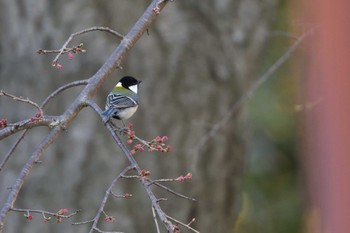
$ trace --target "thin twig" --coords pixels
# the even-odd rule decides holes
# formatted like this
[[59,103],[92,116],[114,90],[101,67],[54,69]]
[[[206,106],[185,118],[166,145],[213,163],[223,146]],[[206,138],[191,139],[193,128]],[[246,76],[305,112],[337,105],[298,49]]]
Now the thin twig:
[[160,179],[154,180],[151,182],[152,184],[156,182],[159,183],[165,182],[163,183],[168,182],[176,182],[177,181],[176,178],[170,178],[168,179]]
[[18,97],[11,94],[4,92],[6,91],[0,90],[0,96],[5,96],[13,99],[13,100],[29,104],[33,106],[38,109],[38,112],[39,110],[41,117],[43,114],[43,112],[41,107],[36,103],[32,101],[28,98]]
[[[289,58],[292,54],[299,46],[304,39],[313,34],[314,30],[315,29],[311,29],[300,36],[298,38],[291,47],[288,48],[285,52],[273,65],[269,67],[267,71],[259,78],[257,80],[238,100],[225,114],[217,123],[212,126],[211,130],[202,137],[199,141],[196,146],[191,149],[193,152],[198,152],[207,142],[210,138],[214,137],[217,133],[229,120],[248,100],[252,98],[254,94],[261,85],[267,81],[277,69],[281,67]],[[199,159],[199,155],[197,153],[196,160]],[[197,161],[196,162],[193,164],[197,164]],[[194,154],[196,153],[191,153]]]
[[157,233],[160,233],[160,231],[157,219],[156,213],[154,208],[152,205],[152,213],[155,224],[156,225]]
[[43,108],[45,107],[50,100],[63,91],[67,89],[75,86],[86,85],[88,84],[88,79],[84,79],[86,80],[80,80],[71,82],[60,87],[53,92],[48,96],[47,97],[43,102],[41,106]]
[[107,27],[92,27],[90,28],[81,30],[81,31],[73,33],[69,37],[63,45],[60,50],[40,50],[37,52],[42,53],[58,53],[52,63],[54,65],[56,65],[60,56],[66,52],[67,52],[67,46],[74,37],[87,33],[94,31],[102,31],[110,33],[114,35],[119,39],[122,40],[124,39],[124,36],[121,34]]
[[175,222],[178,224],[182,225],[183,226],[189,230],[190,230],[196,233],[201,233],[188,225],[190,224],[193,222],[193,218],[189,224],[186,224],[171,217],[167,215],[166,216],[166,217]]
[[136,175],[125,175],[121,177],[123,178],[127,178],[132,179],[137,178],[138,179],[142,176]]
[[[58,94],[67,89],[72,87],[81,85],[85,85],[88,83],[88,79],[84,80],[81,80],[72,82],[60,87],[49,95],[43,102],[40,106],[41,109],[43,109],[49,101],[53,98]],[[17,147],[24,137],[26,133],[29,129],[25,129],[21,135],[16,141],[4,157],[0,165],[0,171],[1,171],[14,151]]]
[[116,232],[112,231],[114,232],[104,231],[102,230],[97,227],[93,229],[97,231],[97,232],[104,233],[124,233],[122,232]]
[[93,223],[90,229],[89,233],[91,233],[95,230],[97,229],[97,224],[100,218],[102,212],[103,214],[104,212],[104,208],[107,202],[109,195],[111,195],[111,192],[116,183],[121,177],[122,175],[135,168],[132,166],[128,166],[112,181],[109,187],[106,191],[105,195],[102,201],[95,217],[94,218],[92,223]]
[[198,201],[194,198],[190,197],[188,197],[173,190],[157,182],[153,182],[151,180],[149,184],[153,184],[173,194],[176,196],[189,200],[194,201]]
[[12,146],[10,149],[4,157],[0,165],[0,171],[1,171],[14,151],[18,145],[24,137],[26,133],[29,130],[27,129],[25,130],[24,130],[20,136]]
[[111,193],[114,197],[119,198],[127,198],[132,197],[132,194],[126,193],[122,195],[119,195],[115,193],[111,190]]
[[75,222],[71,224],[73,225],[81,225],[91,223],[95,220],[93,219],[88,220],[79,222]]
[[78,214],[82,210],[77,210],[74,212],[68,215],[60,214],[43,210],[30,209],[14,208],[10,208],[11,211],[17,212],[21,212],[28,213],[28,212],[32,213],[36,213],[40,214],[49,215],[55,217],[66,218],[70,218]]

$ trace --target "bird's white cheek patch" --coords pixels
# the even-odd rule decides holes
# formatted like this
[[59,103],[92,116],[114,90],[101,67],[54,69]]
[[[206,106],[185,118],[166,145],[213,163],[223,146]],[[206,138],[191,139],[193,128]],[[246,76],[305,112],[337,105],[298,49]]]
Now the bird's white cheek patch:
[[137,94],[138,90],[138,85],[133,85],[129,87],[130,90]]

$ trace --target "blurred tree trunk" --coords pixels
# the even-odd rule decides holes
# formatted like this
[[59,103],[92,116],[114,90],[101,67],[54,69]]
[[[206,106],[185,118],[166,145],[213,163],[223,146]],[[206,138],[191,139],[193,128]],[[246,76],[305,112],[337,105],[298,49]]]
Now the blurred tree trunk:
[[[190,0],[174,2],[168,5],[159,19],[149,30],[149,36],[144,35],[123,64],[123,70],[117,72],[113,80],[108,81],[96,98],[100,106],[104,105],[105,96],[120,77],[126,73],[145,81],[141,85],[142,104],[137,114],[131,120],[138,135],[148,140],[158,135],[168,135],[174,152],[168,155],[143,153],[135,156],[145,169],[150,170],[153,178],[174,178],[192,171],[194,180],[184,184],[171,184],[173,188],[198,199],[195,204],[159,191],[159,197],[169,197],[162,205],[168,214],[186,222],[196,217],[194,226],[202,232],[232,232],[239,208],[240,186],[244,166],[247,138],[246,115],[243,109],[202,146],[198,148],[198,143],[223,116],[245,91],[260,63],[262,50],[268,38],[268,29],[274,13],[275,0],[261,0],[209,1],[205,4]],[[92,26],[107,26],[125,34],[148,4],[143,1],[132,2],[128,1],[45,1],[29,0],[24,2],[4,0],[0,3],[0,79],[1,89],[40,102],[56,88],[67,82],[90,77],[104,61],[117,44],[117,40],[109,35],[94,33],[75,40],[75,45],[83,41],[88,53],[81,55],[76,55],[72,62],[62,59],[63,71],[58,71],[50,67],[52,56],[40,56],[35,54],[36,49],[58,49],[71,33]],[[20,207],[56,210],[64,207],[84,210],[77,220],[85,220],[92,217],[110,181],[126,164],[117,147],[105,131],[102,122],[91,110],[81,112],[75,122],[43,158],[43,163],[35,170],[23,189],[17,204]],[[150,204],[137,183],[128,181],[119,186],[119,192],[131,192],[134,198],[111,202],[108,214],[117,216],[117,225],[107,225],[103,228],[131,232],[154,232],[154,224],[150,214]],[[46,130],[42,129],[29,134],[4,171],[0,173],[0,187],[10,186],[27,157]],[[5,232],[12,232],[85,232],[89,226],[72,227],[68,222],[60,225],[25,222],[20,214],[11,214]],[[1,116],[13,121],[33,115],[33,111],[28,107],[0,98]],[[60,114],[63,110],[78,93],[79,87],[62,95],[46,110],[46,114]],[[0,143],[1,156],[5,155],[13,140]],[[0,189],[0,203],[6,199],[6,189]]]

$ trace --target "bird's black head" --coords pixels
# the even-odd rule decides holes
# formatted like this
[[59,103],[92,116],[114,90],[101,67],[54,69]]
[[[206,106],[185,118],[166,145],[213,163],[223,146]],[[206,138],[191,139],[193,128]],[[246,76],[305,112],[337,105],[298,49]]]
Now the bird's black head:
[[123,87],[129,89],[129,87],[137,85],[140,83],[141,83],[141,81],[134,78],[135,77],[128,76],[124,76],[119,82],[121,83]]

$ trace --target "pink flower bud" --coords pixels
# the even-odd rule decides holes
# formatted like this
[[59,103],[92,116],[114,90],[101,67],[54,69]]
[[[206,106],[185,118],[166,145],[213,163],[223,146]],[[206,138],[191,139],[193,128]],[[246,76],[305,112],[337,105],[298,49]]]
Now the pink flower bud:
[[167,145],[165,149],[165,152],[170,152],[171,150],[171,146],[169,145]]
[[156,147],[157,151],[161,151],[159,152],[163,151],[163,150],[162,146],[158,145]]
[[183,178],[188,179],[192,179],[192,173],[187,173],[187,175]]
[[105,222],[113,222],[115,219],[111,216],[106,216],[104,219]]
[[63,68],[64,67],[60,64],[58,62],[56,66],[58,70],[62,70]]
[[33,219],[33,216],[32,215],[28,213],[29,214],[24,214],[24,217],[26,217],[26,219],[31,220]]
[[62,209],[60,209],[57,213],[57,214],[62,215],[66,214],[70,211],[66,208]]
[[184,182],[185,178],[183,176],[179,176],[179,177],[174,180],[181,182]]
[[74,57],[74,55],[70,52],[69,51],[68,56],[69,60],[72,60]]
[[161,143],[162,141],[161,137],[159,136],[157,136],[154,140],[157,142]]
[[130,129],[130,131],[133,126],[131,122],[129,122],[128,125],[128,129]]
[[133,196],[127,192],[124,194],[125,199],[126,198]]

